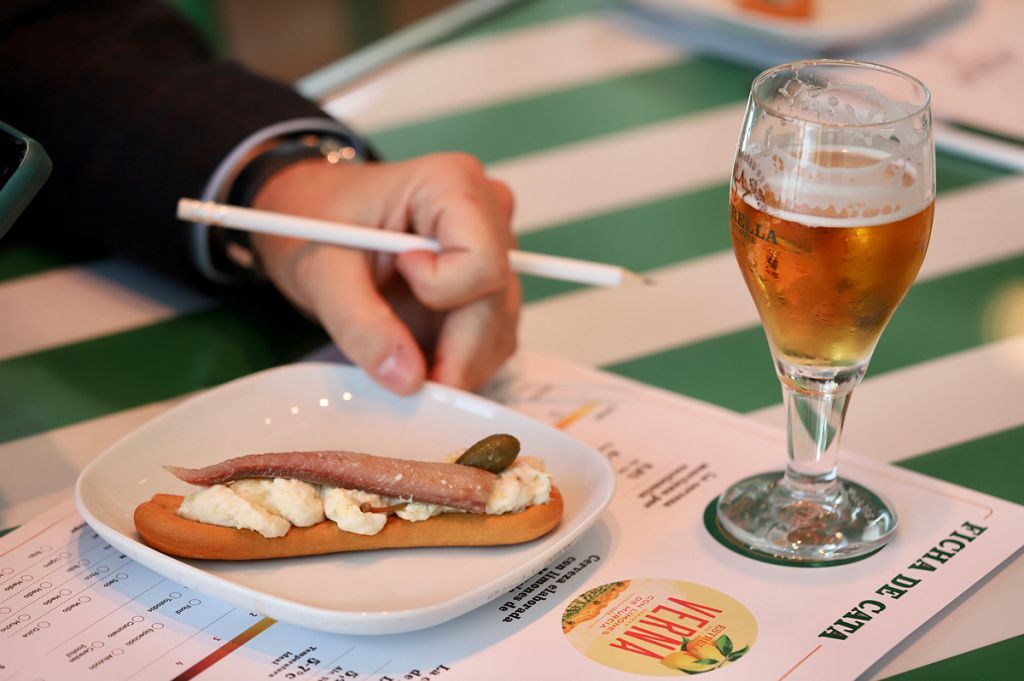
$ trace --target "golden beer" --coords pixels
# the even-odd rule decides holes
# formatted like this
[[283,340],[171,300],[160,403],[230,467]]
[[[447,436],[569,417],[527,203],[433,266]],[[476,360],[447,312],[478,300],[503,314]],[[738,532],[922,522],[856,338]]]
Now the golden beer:
[[931,232],[933,203],[913,214],[887,222],[850,220],[827,219],[829,226],[817,225],[814,217],[773,214],[757,209],[733,190],[730,200],[730,222],[732,243],[742,274],[758,309],[768,337],[777,353],[793,364],[840,367],[867,361],[883,329],[915,278],[923,260]]

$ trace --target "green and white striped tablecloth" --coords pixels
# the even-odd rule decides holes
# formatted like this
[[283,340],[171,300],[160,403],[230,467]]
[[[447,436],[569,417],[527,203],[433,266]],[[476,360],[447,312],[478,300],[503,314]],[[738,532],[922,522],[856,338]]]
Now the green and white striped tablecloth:
[[[389,159],[443,150],[466,150],[485,160],[491,174],[511,184],[517,196],[516,227],[522,249],[616,263],[657,276],[657,287],[602,290],[527,279],[520,347],[599,367],[727,407],[768,423],[781,424],[780,396],[762,332],[732,256],[725,217],[727,183],[747,89],[755,71],[691,54],[633,30],[609,1],[546,0],[524,4],[437,48],[395,66],[326,103],[329,109],[366,132]],[[246,293],[227,300],[204,297],[119,259],[101,255],[78,260],[14,242],[0,245],[0,528],[20,523],[68,495],[78,471],[112,441],[194,391],[297,358],[326,342],[324,334],[271,296]],[[1024,217],[1013,207],[1024,198],[1024,178],[940,153],[934,237],[921,275],[884,335],[850,412],[844,443],[849,449],[1024,504]],[[1012,674],[1024,652],[1024,562],[1018,558],[903,648],[878,674],[906,679],[999,678]]]

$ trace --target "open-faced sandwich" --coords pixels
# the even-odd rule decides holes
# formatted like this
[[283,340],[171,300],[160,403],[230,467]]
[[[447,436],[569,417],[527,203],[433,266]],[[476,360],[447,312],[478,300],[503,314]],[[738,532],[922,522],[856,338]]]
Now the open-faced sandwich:
[[204,488],[187,496],[158,494],[137,507],[133,518],[143,542],[165,553],[188,558],[239,560],[274,558],[387,548],[502,545],[526,542],[548,533],[559,523],[563,509],[562,497],[538,459],[518,456],[520,444],[512,435],[493,435],[473,445],[453,462],[431,462],[397,459],[344,451],[291,452],[255,454],[234,458],[199,469],[165,467],[177,478]]

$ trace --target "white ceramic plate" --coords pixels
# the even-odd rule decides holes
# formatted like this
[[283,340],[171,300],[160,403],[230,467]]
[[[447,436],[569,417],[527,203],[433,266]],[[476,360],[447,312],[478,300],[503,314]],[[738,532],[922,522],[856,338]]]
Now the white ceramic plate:
[[875,43],[905,33],[913,32],[965,5],[965,0],[826,0],[813,0],[813,15],[803,19],[778,17],[746,9],[734,0],[630,0],[635,4],[651,8],[666,16],[721,33],[723,39],[756,39],[808,50],[849,49]]
[[[75,502],[84,519],[108,542],[139,563],[186,586],[247,609],[302,626],[347,634],[379,634],[409,631],[441,623],[477,607],[507,591],[549,563],[595,522],[614,494],[614,474],[603,455],[559,431],[476,395],[432,384],[413,397],[399,398],[377,387],[360,371],[337,364],[308,363],[287,366],[255,374],[206,392],[159,417],[113,445],[83,471],[76,485]],[[509,547],[405,549],[250,562],[186,561],[164,555],[140,543],[132,519],[135,507],[156,493],[186,493],[193,489],[162,470],[163,464],[199,467],[230,457],[261,451],[345,449],[413,459],[437,460],[495,431],[511,433],[521,440],[524,453],[543,457],[565,499],[565,512],[560,525],[551,533],[530,543]]]

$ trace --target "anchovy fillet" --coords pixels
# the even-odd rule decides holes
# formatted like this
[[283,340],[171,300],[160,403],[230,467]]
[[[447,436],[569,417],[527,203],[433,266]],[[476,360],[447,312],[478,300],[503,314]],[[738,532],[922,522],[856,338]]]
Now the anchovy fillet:
[[494,473],[467,465],[397,459],[346,451],[314,451],[253,454],[230,459],[199,469],[170,466],[163,467],[181,480],[191,484],[209,486],[247,478],[292,478],[315,484],[361,490],[387,496],[449,506],[478,513],[483,513],[497,478]]

